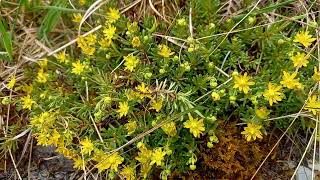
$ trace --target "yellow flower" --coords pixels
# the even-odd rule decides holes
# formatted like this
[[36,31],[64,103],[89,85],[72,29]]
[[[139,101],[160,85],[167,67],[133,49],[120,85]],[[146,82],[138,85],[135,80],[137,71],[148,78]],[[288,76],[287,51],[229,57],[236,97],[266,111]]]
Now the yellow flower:
[[119,109],[117,111],[119,114],[120,119],[122,116],[126,116],[129,110],[128,102],[120,102],[119,105]]
[[320,80],[320,72],[318,72],[318,69],[315,65],[314,69],[314,73],[312,77],[313,80],[317,82],[319,82]]
[[240,133],[246,136],[245,137],[247,141],[256,140],[257,137],[261,139],[262,139],[262,134],[260,130],[262,127],[261,125],[257,125],[252,123],[248,123],[247,126],[248,127],[245,127],[243,132]]
[[76,23],[80,23],[83,17],[82,16],[80,13],[74,13],[73,16],[72,21]]
[[88,154],[89,156],[94,149],[95,148],[94,145],[88,137],[87,136],[84,140],[80,141],[81,149],[81,153],[85,155]]
[[220,96],[219,93],[215,92],[212,92],[211,96],[214,101],[216,101],[220,100]]
[[54,128],[53,132],[49,138],[48,143],[48,144],[52,145],[57,146],[59,142],[59,140],[61,136],[57,130],[55,129]]
[[165,45],[159,45],[159,50],[158,54],[162,56],[163,57],[168,58],[175,53],[170,51],[172,50],[167,46]]
[[111,23],[115,22],[120,18],[120,14],[119,10],[113,8],[109,8],[109,12],[107,14],[107,18],[109,23]]
[[131,42],[132,46],[135,47],[139,47],[141,44],[139,37],[133,37],[133,38]]
[[150,164],[142,164],[140,169],[141,175],[144,179],[147,179],[148,174],[150,171],[152,167]]
[[282,87],[280,86],[276,86],[269,82],[268,86],[268,90],[265,90],[263,94],[264,98],[269,101],[270,106],[272,106],[273,103],[277,103],[277,101],[281,101],[283,98],[283,93],[281,91]]
[[42,83],[46,83],[49,75],[46,73],[45,74],[43,68],[40,68],[37,74],[37,82]]
[[255,112],[256,116],[260,119],[266,119],[270,113],[268,109],[264,107],[262,107],[260,108],[255,110]]
[[34,127],[36,127],[41,130],[43,130],[45,128],[50,128],[54,123],[56,119],[54,115],[54,113],[50,112],[44,112],[39,115],[35,117],[31,118],[30,124]]
[[94,46],[97,41],[97,36],[93,34],[90,34],[85,37],[85,41],[88,45],[92,46],[93,44]]
[[299,81],[299,79],[295,79],[295,78],[297,74],[296,72],[295,72],[291,74],[285,71],[283,71],[283,73],[284,75],[282,79],[284,79],[279,83],[281,84],[288,88],[289,89],[300,89],[302,88],[302,84]]
[[30,96],[31,95],[27,95],[27,96],[21,98],[23,107],[24,109],[28,109],[31,110],[32,106],[32,105],[36,102],[32,100]]
[[134,55],[132,54],[129,55],[124,57],[124,61],[125,69],[130,71],[131,73],[138,64],[139,62],[139,60],[136,56],[132,56]]
[[82,64],[79,59],[76,63],[72,63],[73,68],[72,69],[72,73],[75,74],[79,75],[84,72],[86,65]]
[[151,93],[151,90],[147,87],[149,86],[145,86],[145,83],[143,82],[138,86],[135,88],[142,93],[146,94]]
[[295,67],[299,68],[304,67],[306,67],[309,62],[308,60],[309,56],[308,56],[304,53],[297,52],[297,54],[295,55],[293,55],[290,57],[293,62],[294,66]]
[[81,158],[79,157],[77,157],[73,159],[74,163],[73,168],[77,169],[78,170],[82,170],[84,166],[84,160]]
[[161,166],[163,163],[164,157],[166,154],[166,152],[161,150],[163,149],[161,148],[155,148],[157,149],[153,150],[151,157],[151,160],[150,165],[156,164],[157,166]]
[[112,43],[112,40],[107,38],[103,38],[99,41],[98,42],[102,49],[106,49],[109,48]]
[[174,122],[170,122],[165,124],[161,127],[162,129],[168,136],[172,136],[172,137],[176,135],[177,133],[176,128],[176,124]]
[[148,150],[143,144],[140,148],[139,146],[139,151],[141,152],[139,152],[137,157],[135,157],[136,160],[143,164],[149,164],[150,161],[152,156],[152,150]]
[[157,100],[152,99],[151,102],[151,107],[148,109],[153,109],[157,111],[155,112],[159,112],[161,109],[163,104],[163,100],[164,99],[160,98]]
[[103,31],[105,38],[110,39],[112,39],[114,36],[116,31],[116,27],[112,26],[113,25],[108,25],[108,28],[105,28]]
[[89,35],[85,37],[83,36],[79,37],[77,41],[78,47],[80,47],[83,53],[90,56],[94,54],[96,50],[94,46],[97,40],[97,39],[96,35],[92,34],[89,34]]
[[16,82],[16,78],[13,74],[13,76],[11,76],[9,81],[6,86],[7,86],[8,89],[13,89],[14,86]]
[[48,140],[50,136],[46,131],[41,131],[41,132],[36,134],[37,144],[37,145],[48,146],[49,144],[48,145]]
[[303,31],[305,32],[300,32],[295,35],[294,42],[298,42],[302,44],[303,46],[307,47],[311,45],[313,41],[317,40],[315,39],[317,38],[312,38],[312,36],[308,34],[310,33],[307,31]]
[[67,63],[68,62],[67,55],[66,56],[65,52],[61,52],[57,54],[56,59],[61,63]]
[[89,56],[92,56],[95,52],[96,51],[95,47],[90,46],[86,45],[88,46],[82,46],[81,49],[83,53]]
[[199,119],[195,119],[189,114],[188,113],[189,119],[189,120],[185,122],[184,123],[184,127],[189,129],[192,134],[196,137],[200,137],[200,135],[204,130],[205,132],[204,122],[203,124],[203,119],[197,120]]
[[311,95],[313,96],[309,97],[305,107],[303,108],[307,110],[308,110],[308,111],[313,113],[315,116],[319,111],[320,113],[320,101],[318,101],[318,99],[316,95]]
[[249,86],[256,84],[255,83],[249,80],[252,78],[249,76],[247,76],[247,73],[243,73],[245,74],[243,75],[234,76],[235,83],[233,87],[233,88],[237,88],[241,91],[243,91],[246,95],[249,92],[250,88]]
[[117,172],[118,171],[118,167],[124,160],[124,158],[120,156],[118,152],[117,152],[110,155],[108,154],[102,155],[100,160],[97,165],[97,168],[99,172],[101,172],[107,169],[110,169]]
[[121,175],[127,180],[134,180],[135,178],[135,170],[134,168],[129,166],[125,166],[120,173],[120,175]]
[[56,150],[56,152],[57,152],[65,156],[66,158],[71,159],[77,157],[76,151],[75,153],[73,150],[67,149],[67,148],[63,146],[59,146]]
[[128,133],[128,135],[130,135],[134,133],[137,127],[137,122],[132,120],[129,121],[129,122],[124,125]]

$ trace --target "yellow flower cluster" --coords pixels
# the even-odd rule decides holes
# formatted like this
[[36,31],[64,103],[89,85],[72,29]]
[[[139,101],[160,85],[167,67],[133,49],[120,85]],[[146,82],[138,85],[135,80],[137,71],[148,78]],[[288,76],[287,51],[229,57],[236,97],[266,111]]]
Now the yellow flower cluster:
[[98,162],[97,167],[98,171],[101,172],[105,170],[110,169],[116,172],[118,171],[118,167],[124,160],[124,158],[120,156],[118,152],[114,152],[116,153],[108,154],[104,154],[104,153],[99,155],[98,158],[94,158],[96,159],[94,160]]
[[87,55],[92,56],[95,52],[96,50],[95,45],[97,41],[97,39],[96,35],[90,34],[89,35],[84,37],[84,36],[79,37],[79,39],[77,41],[78,47],[80,47],[83,53]]
[[31,118],[30,124],[34,127],[40,130],[40,131],[42,130],[46,130],[50,128],[54,123],[55,121],[55,117],[53,112],[44,112],[39,115],[35,117]]
[[168,153],[168,151],[163,149],[164,148],[156,148],[152,150],[150,150],[147,148],[146,148],[145,144],[141,143],[138,143],[138,148],[140,152],[139,152],[137,157],[134,158],[141,163],[141,173],[143,177],[146,177],[149,171],[151,170],[152,166],[152,165],[156,164],[158,166],[163,166],[165,157]]

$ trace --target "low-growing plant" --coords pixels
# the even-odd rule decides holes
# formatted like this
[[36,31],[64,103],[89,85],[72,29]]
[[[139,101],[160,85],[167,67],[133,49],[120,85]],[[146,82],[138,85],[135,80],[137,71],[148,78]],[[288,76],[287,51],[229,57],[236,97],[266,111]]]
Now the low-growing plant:
[[[219,124],[240,119],[245,125],[241,134],[248,142],[263,138],[270,124],[280,128],[287,128],[291,122],[283,118],[270,123],[269,118],[300,112],[296,116],[309,117],[309,127],[315,128],[315,124],[310,118],[319,114],[320,105],[317,88],[320,76],[316,52],[318,42],[314,35],[318,27],[316,22],[309,22],[308,26],[302,27],[291,21],[275,21],[271,23],[266,23],[258,11],[248,18],[242,17],[240,25],[238,17],[223,19],[224,23],[220,23],[219,14],[201,14],[204,4],[194,3],[189,5],[195,12],[182,13],[175,18],[170,26],[153,16],[146,17],[141,21],[137,22],[121,14],[119,10],[109,5],[101,8],[98,12],[106,14],[106,18],[98,16],[92,21],[83,23],[80,30],[88,32],[95,26],[101,25],[101,28],[81,36],[77,39],[75,46],[71,46],[43,59],[25,68],[24,75],[27,83],[17,84],[13,75],[5,86],[14,92],[24,92],[25,96],[15,99],[14,103],[21,109],[30,110],[30,126],[38,144],[45,146],[54,145],[57,152],[74,161],[74,168],[88,172],[94,171],[107,174],[110,179],[117,175],[131,179],[138,177],[147,178],[155,168],[161,169],[161,179],[165,179],[174,171],[183,172],[196,169],[198,144],[205,143],[208,148],[214,148],[219,139],[215,134]],[[71,18],[76,28],[84,17],[79,13],[74,13]],[[219,2],[210,9],[219,11]],[[1,103],[6,104],[4,97]]]

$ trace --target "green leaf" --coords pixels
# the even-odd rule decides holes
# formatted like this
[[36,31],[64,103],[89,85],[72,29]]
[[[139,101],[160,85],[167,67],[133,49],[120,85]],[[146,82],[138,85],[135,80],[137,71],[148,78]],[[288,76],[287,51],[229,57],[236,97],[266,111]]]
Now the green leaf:
[[3,23],[2,18],[0,18],[0,28],[1,40],[0,40],[2,45],[6,51],[10,61],[14,60],[13,59],[12,53],[13,53],[12,41],[10,35],[10,34],[7,30],[7,29]]
[[[49,9],[49,10],[43,20],[39,30],[40,36],[42,38],[46,38],[48,33],[52,31],[55,27],[58,22],[62,12],[60,9],[56,8],[54,9]],[[66,6],[66,2],[68,2],[63,0],[59,0],[55,2],[54,6],[57,7],[61,7],[61,8]]]

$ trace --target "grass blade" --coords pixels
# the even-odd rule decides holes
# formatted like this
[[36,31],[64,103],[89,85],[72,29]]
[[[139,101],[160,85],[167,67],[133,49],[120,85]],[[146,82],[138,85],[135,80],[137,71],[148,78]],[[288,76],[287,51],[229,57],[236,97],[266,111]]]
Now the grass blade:
[[7,29],[4,24],[1,18],[0,19],[0,33],[2,38],[1,39],[2,46],[3,46],[6,51],[10,61],[14,60],[13,59],[12,52],[13,54],[12,40],[10,36],[10,34],[7,30]]
[[[62,11],[59,9],[49,9],[49,10],[44,18],[44,19],[40,27],[39,33],[41,38],[46,38],[48,33],[52,31],[55,27],[59,20],[61,16]],[[55,2],[54,6],[63,8],[64,7],[66,6],[66,1],[62,0],[59,0]]]

